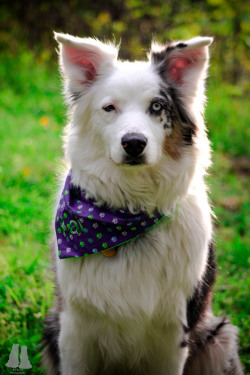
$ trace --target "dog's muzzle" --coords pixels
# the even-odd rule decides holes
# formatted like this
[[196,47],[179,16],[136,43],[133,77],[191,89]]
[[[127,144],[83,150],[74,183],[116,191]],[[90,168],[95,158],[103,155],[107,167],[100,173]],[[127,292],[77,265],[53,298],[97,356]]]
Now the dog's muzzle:
[[139,133],[126,133],[122,138],[121,143],[123,148],[127,155],[126,154],[125,161],[126,163],[132,165],[136,165],[141,164],[145,162],[145,158],[142,154],[147,144],[147,139],[143,134]]

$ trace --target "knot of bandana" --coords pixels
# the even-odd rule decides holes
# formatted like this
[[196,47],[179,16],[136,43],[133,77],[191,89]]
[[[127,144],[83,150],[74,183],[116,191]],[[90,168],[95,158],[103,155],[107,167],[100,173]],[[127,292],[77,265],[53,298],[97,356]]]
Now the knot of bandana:
[[97,207],[93,199],[87,199],[84,191],[76,187],[71,184],[71,170],[67,177],[58,207],[55,221],[59,258],[67,258],[84,256],[104,251],[118,246],[134,239],[143,234],[159,222],[159,221],[166,216],[158,212],[151,217],[144,213],[133,214],[128,211],[122,210],[115,210],[105,206],[101,207]]

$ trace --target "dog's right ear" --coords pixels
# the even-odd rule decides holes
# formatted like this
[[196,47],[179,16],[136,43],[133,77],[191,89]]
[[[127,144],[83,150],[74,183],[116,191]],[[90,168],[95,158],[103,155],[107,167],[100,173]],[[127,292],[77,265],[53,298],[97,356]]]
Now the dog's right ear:
[[65,80],[65,87],[66,95],[68,96],[73,100],[77,100],[96,79],[109,71],[109,69],[113,67],[118,54],[118,49],[110,44],[105,44],[95,39],[74,37],[67,34],[55,33],[55,38],[58,42],[60,47],[59,52],[59,58],[61,70]]

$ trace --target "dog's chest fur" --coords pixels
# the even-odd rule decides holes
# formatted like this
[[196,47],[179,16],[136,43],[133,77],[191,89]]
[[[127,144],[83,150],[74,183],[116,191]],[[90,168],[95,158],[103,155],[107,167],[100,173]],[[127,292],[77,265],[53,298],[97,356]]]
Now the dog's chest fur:
[[204,193],[201,210],[201,198],[190,194],[178,207],[172,219],[163,221],[140,238],[119,247],[116,255],[111,258],[107,258],[101,254],[93,255],[83,259],[69,259],[64,262],[57,261],[57,276],[66,306],[70,308],[71,314],[64,317],[64,325],[72,324],[71,318],[77,320],[77,329],[89,347],[98,345],[105,359],[105,364],[127,362],[131,368],[138,365],[142,358],[155,357],[155,350],[159,351],[168,348],[169,353],[175,352],[176,347],[180,347],[185,337],[184,327],[188,327],[187,316],[187,305],[193,294],[198,283],[205,271],[208,253],[208,244],[211,238],[210,210]]
[[209,211],[204,213],[204,208],[209,209],[205,202],[201,211],[195,196],[190,195],[177,209],[172,219],[166,218],[148,233],[130,243],[120,246],[116,255],[111,258],[107,258],[100,254],[77,260],[58,261],[58,278],[66,301],[77,303],[81,308],[92,307],[101,316],[119,321],[121,317],[141,321],[141,314],[152,318],[162,314],[166,315],[164,321],[175,322],[181,322],[186,326],[186,304],[203,273],[206,265],[208,244],[211,238],[211,228]]

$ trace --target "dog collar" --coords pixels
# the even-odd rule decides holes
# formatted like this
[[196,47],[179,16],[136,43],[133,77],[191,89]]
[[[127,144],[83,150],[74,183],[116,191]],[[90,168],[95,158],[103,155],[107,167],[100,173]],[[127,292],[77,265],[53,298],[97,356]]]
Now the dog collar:
[[96,207],[94,199],[87,199],[85,191],[71,184],[71,170],[66,179],[58,207],[55,221],[55,225],[59,256],[60,259],[84,256],[101,252],[108,256],[114,255],[116,247],[132,240],[142,235],[151,228],[160,222],[166,215],[156,212],[152,217],[142,212],[136,214],[123,210],[115,210],[106,206]]

